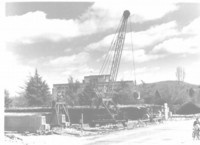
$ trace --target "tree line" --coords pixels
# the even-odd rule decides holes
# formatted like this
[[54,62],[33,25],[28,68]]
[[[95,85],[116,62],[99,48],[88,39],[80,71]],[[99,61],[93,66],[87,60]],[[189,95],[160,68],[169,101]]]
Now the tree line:
[[[154,88],[150,85],[144,84],[137,87],[133,85],[128,84],[124,81],[120,81],[114,90],[113,95],[113,101],[117,104],[127,105],[128,104],[154,104],[163,105],[165,102],[172,106],[175,105],[181,105],[191,100],[195,96],[195,92],[193,88],[188,89],[190,90],[185,90],[185,88],[178,83],[179,85],[172,87],[166,86],[163,90],[163,88],[160,89]],[[35,74],[29,77],[25,84],[24,90],[20,93],[18,97],[10,97],[9,91],[7,90],[4,91],[5,105],[6,108],[11,107],[18,107],[47,106],[51,106],[51,101],[52,103],[53,97],[50,92],[49,87],[45,80],[39,75],[37,70],[35,70]],[[94,90],[94,85],[89,83],[82,85],[78,80],[74,80],[74,79],[71,75],[68,79],[68,88],[64,95],[63,93],[64,100],[68,105],[73,106],[95,106],[99,103],[96,94]],[[138,98],[137,90],[140,94],[141,98]],[[176,73],[183,77],[182,78],[182,82],[184,77],[179,74],[185,74],[183,73]],[[177,68],[177,72],[181,70]]]
[[[37,68],[34,75],[29,77],[25,84],[25,87],[24,87],[22,92],[16,97],[11,97],[8,90],[5,90],[4,93],[5,106],[6,108],[13,107],[24,107],[45,106],[51,106],[51,102],[53,101],[53,97],[51,93],[50,92],[48,84],[43,79],[38,73]],[[93,106],[97,104],[98,104],[98,100],[96,94],[94,90],[94,85],[89,83],[84,85],[84,87],[81,87],[81,83],[77,80],[75,80],[71,75],[68,79],[68,88],[64,95],[63,96],[66,103],[71,106]],[[134,93],[130,86],[125,83],[122,80],[119,85],[114,90],[114,102],[118,104],[133,104],[137,103],[137,98],[133,97]]]

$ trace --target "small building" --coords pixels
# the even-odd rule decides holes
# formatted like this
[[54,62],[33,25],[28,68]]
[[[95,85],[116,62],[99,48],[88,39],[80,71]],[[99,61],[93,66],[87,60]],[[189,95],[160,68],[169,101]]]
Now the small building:
[[91,75],[89,76],[85,76],[83,82],[83,83],[87,83],[85,84],[89,83],[94,84],[98,83],[102,83],[109,82],[110,76],[111,75]]

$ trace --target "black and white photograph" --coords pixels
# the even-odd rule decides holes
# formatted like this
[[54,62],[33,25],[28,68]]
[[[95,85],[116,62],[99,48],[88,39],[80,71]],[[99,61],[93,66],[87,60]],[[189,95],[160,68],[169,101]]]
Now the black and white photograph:
[[1,3],[3,8],[3,18],[1,22],[0,61],[1,67],[0,72],[1,76],[2,100],[3,139],[4,145],[130,145],[200,145],[200,1],[196,0],[83,0],[76,1],[60,0],[8,0]]

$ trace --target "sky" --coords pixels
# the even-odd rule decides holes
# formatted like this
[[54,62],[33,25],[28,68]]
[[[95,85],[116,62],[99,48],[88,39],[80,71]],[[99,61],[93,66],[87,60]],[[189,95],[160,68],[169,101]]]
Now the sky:
[[[4,88],[8,90],[13,97],[21,91],[29,77],[33,75],[36,68],[38,72],[48,84],[51,89],[53,84],[66,83],[70,75],[75,79],[82,81],[84,76],[93,75],[98,75],[99,72],[118,26],[124,10],[129,10],[131,14],[128,21],[126,38],[122,55],[120,67],[118,76],[118,80],[133,80],[136,78],[138,85],[142,80],[147,83],[170,80],[176,80],[176,69],[179,65],[184,68],[186,74],[185,78],[185,82],[200,85],[200,56],[200,3],[183,1],[179,0],[174,1],[146,0],[135,0],[127,1],[117,0],[117,1],[61,2],[7,2],[5,6],[5,32],[4,39],[6,43],[6,47],[1,49],[1,77],[5,78],[3,82]],[[136,75],[133,75],[134,70]]]

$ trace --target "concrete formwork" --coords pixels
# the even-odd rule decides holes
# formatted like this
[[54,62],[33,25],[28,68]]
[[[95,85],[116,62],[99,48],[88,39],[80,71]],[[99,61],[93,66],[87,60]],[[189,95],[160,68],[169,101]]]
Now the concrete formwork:
[[[100,108],[98,109],[87,106],[81,106],[77,107],[68,107],[69,115],[71,124],[78,124],[82,123],[80,121],[82,118],[83,115],[83,122],[86,124],[90,123],[93,119],[94,121],[95,116],[104,114],[108,114],[107,110],[104,108]],[[126,105],[124,106],[120,106],[119,108],[125,115],[126,119],[131,120],[136,120],[143,119],[145,115],[147,112],[147,108],[151,108],[152,113],[156,113],[159,111],[157,110],[162,110],[162,106],[158,105],[132,105],[128,106]],[[4,111],[7,112],[15,112],[21,114],[20,112],[32,112],[36,112],[41,115],[46,117],[46,123],[51,125],[52,127],[55,126],[61,125],[63,124],[61,120],[63,120],[63,115],[61,115],[57,116],[55,111],[56,110],[49,107],[50,108],[43,108],[45,109],[40,108],[36,109],[38,108],[32,109],[34,108],[22,109],[9,109]],[[69,122],[68,118],[66,115],[65,118],[66,122]],[[58,120],[57,118],[58,116]]]
[[46,117],[41,115],[42,114],[25,113],[5,113],[4,117],[5,119],[4,130],[7,131],[12,131],[25,132],[23,131],[36,132],[38,130],[45,130],[49,128],[50,128],[48,124],[46,124]]

